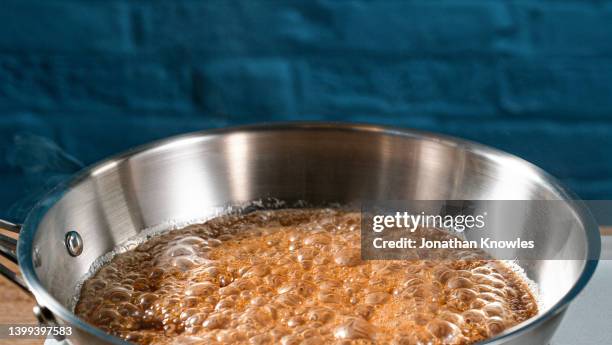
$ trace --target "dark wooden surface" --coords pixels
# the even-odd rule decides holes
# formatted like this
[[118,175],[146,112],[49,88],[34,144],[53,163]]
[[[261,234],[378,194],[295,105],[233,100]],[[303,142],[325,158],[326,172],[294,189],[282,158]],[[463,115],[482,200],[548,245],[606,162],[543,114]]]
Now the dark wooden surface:
[[[37,321],[32,312],[34,304],[34,299],[29,295],[14,285],[1,275],[0,278],[0,324],[13,324],[17,323],[30,324],[36,324]],[[24,339],[20,340],[10,339],[0,339],[0,345],[40,345],[45,341],[41,339]],[[1,263],[7,263],[3,259]]]

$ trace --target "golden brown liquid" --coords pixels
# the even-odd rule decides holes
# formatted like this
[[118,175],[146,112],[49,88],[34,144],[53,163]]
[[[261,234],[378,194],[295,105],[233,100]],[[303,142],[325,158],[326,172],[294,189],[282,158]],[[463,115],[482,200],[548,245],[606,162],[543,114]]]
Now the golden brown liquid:
[[84,284],[76,311],[80,317],[109,332],[139,344],[399,344],[470,344],[492,336],[537,314],[537,304],[526,284],[503,263],[493,260],[449,261],[408,260],[398,261],[360,261],[360,214],[330,209],[296,210],[260,211],[244,215],[225,216],[156,237],[128,252],[118,255]]

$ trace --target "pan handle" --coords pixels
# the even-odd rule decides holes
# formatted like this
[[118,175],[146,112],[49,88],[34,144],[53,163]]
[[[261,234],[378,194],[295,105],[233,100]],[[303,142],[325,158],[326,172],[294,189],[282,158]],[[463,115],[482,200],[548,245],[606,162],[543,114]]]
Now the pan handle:
[[[16,251],[18,241],[13,237],[0,233],[0,255],[18,265],[18,261]],[[33,312],[41,325],[46,325],[57,326],[58,324],[52,312],[48,309],[37,303],[33,308]],[[30,295],[32,295],[19,273],[14,271],[0,263],[0,273],[9,280],[18,286]],[[20,225],[5,221],[0,218],[0,229],[19,235],[22,226]],[[58,341],[63,341],[66,336],[58,335],[54,335],[54,338]]]
[[[4,234],[0,233],[0,255],[18,265],[17,253],[16,255],[17,239]],[[0,263],[0,273],[9,280],[24,290],[29,293],[27,286],[19,273],[12,270],[8,267]],[[0,229],[17,234],[21,231],[21,225],[11,223],[0,219]]]

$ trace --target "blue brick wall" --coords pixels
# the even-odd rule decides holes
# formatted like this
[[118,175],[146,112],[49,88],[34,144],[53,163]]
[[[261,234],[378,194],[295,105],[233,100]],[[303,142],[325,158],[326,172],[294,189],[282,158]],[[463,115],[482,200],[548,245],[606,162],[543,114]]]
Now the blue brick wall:
[[143,142],[187,131],[262,121],[311,120],[362,121],[418,128],[465,137],[507,150],[534,162],[564,181],[585,198],[612,198],[612,1],[486,1],[466,0],[416,1],[252,1],[210,0],[145,1],[5,0],[0,6],[0,189],[0,216],[14,216],[13,203],[40,188],[42,174],[65,173],[66,167],[34,163],[41,158],[15,159],[19,134],[34,134],[48,139],[85,164]]

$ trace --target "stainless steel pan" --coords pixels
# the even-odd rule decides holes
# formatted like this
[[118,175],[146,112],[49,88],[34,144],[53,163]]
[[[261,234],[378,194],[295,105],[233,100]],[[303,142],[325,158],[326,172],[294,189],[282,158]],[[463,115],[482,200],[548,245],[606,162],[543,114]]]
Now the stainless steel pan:
[[[413,199],[418,200],[466,199],[487,200],[567,200],[575,198],[547,174],[520,158],[474,143],[424,132],[366,125],[301,123],[242,127],[194,133],[156,142],[119,155],[88,168],[71,182],[59,187],[40,202],[21,226],[3,222],[1,227],[20,233],[18,243],[2,237],[2,254],[18,262],[23,280],[3,266],[2,272],[32,293],[40,306],[34,310],[42,323],[72,325],[76,333],[68,340],[75,344],[126,344],[77,318],[68,307],[72,301],[76,285],[95,260],[144,229],[175,221],[185,221],[205,218],[220,207],[270,197],[288,201],[305,200],[312,204],[332,202],[353,203],[365,200]],[[599,256],[600,240],[598,229],[590,215],[577,203],[565,210],[581,226],[571,229],[540,227],[550,239],[574,237],[571,248],[580,260],[543,260],[524,265],[527,275],[539,284],[543,297],[541,315],[484,342],[488,344],[547,344],[570,303],[583,288],[593,273]]]

